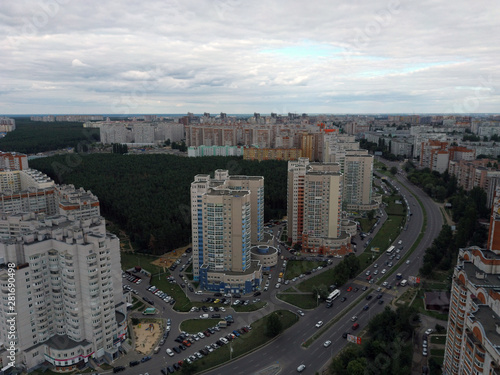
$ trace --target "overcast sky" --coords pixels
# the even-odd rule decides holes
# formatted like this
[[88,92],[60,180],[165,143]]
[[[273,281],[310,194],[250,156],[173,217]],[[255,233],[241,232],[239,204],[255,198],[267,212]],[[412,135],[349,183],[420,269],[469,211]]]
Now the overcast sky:
[[0,1],[0,114],[185,113],[271,113],[441,113],[500,112],[500,40],[500,2],[495,0],[414,1],[410,0],[367,1],[313,0],[211,0],[119,0],[39,0],[9,1]]

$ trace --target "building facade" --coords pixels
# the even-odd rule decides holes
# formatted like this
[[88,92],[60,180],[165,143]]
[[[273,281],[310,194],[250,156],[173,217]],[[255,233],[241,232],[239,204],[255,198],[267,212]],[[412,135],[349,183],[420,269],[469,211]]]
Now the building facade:
[[373,155],[367,155],[354,154],[345,156],[343,174],[344,172],[344,185],[343,198],[344,208],[349,211],[368,210],[375,209],[378,205],[373,202],[372,195],[373,162],[374,158]]
[[[15,279],[16,316],[16,347],[15,364],[31,370],[45,361],[55,366],[57,370],[68,371],[84,364],[92,357],[98,361],[103,360],[111,361],[118,357],[118,349],[125,337],[127,328],[126,317],[126,305],[123,301],[121,279],[119,238],[106,232],[104,219],[96,217],[74,221],[62,216],[38,216],[33,213],[4,215],[0,219],[0,265],[0,292],[3,301],[0,311],[0,317],[6,321],[12,316],[8,304],[9,282]],[[8,336],[12,329],[5,325],[0,328],[0,340],[5,343],[10,342]],[[9,352],[5,347],[0,353],[3,363],[12,362],[7,358]],[[14,277],[10,271],[13,266],[15,270]]]
[[251,252],[251,244],[263,241],[264,237],[264,178],[257,176],[230,176],[227,170],[216,170],[212,180],[209,175],[197,175],[191,186],[191,203],[193,262],[193,271],[194,279],[199,282],[202,289],[217,291],[249,293],[259,287],[262,275],[262,267],[258,261],[252,261]]
[[344,179],[338,163],[310,163],[308,158],[300,158],[296,162],[290,161],[288,165],[287,208],[288,232],[288,240],[293,244],[300,244],[305,251],[328,254],[349,251],[350,236],[341,229],[341,221],[343,183]]
[[472,374],[500,374],[500,256],[498,250],[494,251],[473,247],[459,250],[458,261],[453,277],[446,344],[443,368],[443,374],[451,375]]
[[452,284],[447,335],[443,368],[443,373],[449,375],[474,374],[500,374],[500,225],[500,189],[497,189],[490,221],[490,226],[486,250],[475,246],[459,250],[458,261],[454,271]]
[[[5,170],[0,172],[0,276],[0,319],[6,321],[16,314],[12,324],[0,326],[0,351],[1,367],[11,363],[26,370],[34,369],[43,363],[50,363],[59,371],[70,371],[83,366],[92,358],[97,362],[111,362],[118,357],[119,348],[127,333],[127,313],[122,288],[119,238],[106,232],[105,221],[100,215],[98,198],[83,189],[75,189],[73,185],[57,185],[43,173],[28,168],[20,163],[17,170]],[[8,302],[15,296],[15,310]],[[14,354],[6,343],[15,347]]]
[[256,148],[252,147],[250,148],[244,148],[243,155],[243,160],[256,160],[260,161],[265,160],[284,160],[288,161],[293,160],[298,160],[302,155],[302,150],[294,148]]

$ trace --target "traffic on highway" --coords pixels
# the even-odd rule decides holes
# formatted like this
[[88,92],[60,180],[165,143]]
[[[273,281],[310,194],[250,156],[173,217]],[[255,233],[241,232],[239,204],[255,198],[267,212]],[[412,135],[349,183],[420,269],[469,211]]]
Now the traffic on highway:
[[[162,343],[149,355],[144,356],[129,354],[116,361],[115,367],[124,375],[146,375],[174,372],[186,362],[195,362],[234,340],[243,340],[250,330],[254,321],[277,309],[286,309],[298,315],[299,321],[268,344],[250,353],[206,373],[240,375],[249,374],[269,368],[276,368],[287,374],[296,372],[315,373],[325,367],[331,359],[350,341],[359,343],[358,334],[364,330],[372,317],[379,313],[410,285],[416,282],[424,251],[438,234],[441,227],[442,218],[437,207],[427,195],[407,181],[404,175],[399,175],[391,179],[391,184],[402,196],[407,206],[408,217],[407,224],[398,237],[391,240],[387,249],[381,249],[382,254],[348,283],[337,288],[339,292],[328,301],[311,310],[300,309],[277,298],[281,285],[295,285],[338,264],[342,260],[334,257],[309,257],[310,260],[324,260],[324,266],[290,280],[280,277],[288,259],[295,257],[284,243],[275,241],[280,251],[280,261],[264,280],[262,289],[258,295],[241,296],[231,295],[217,295],[188,288],[188,283],[180,269],[184,270],[190,262],[189,256],[180,259],[179,269],[171,272],[170,282],[186,285],[183,289],[190,300],[211,305],[192,309],[188,312],[178,312],[173,309],[172,298],[154,290],[146,281],[138,283],[129,277],[123,277],[124,289],[157,309],[155,317],[169,322],[162,337]],[[226,324],[215,325],[204,332],[191,335],[181,331],[180,326],[183,320],[211,318],[215,316]],[[358,254],[365,249],[367,242],[374,237],[387,219],[387,215],[382,210],[379,214],[379,224],[370,234],[354,236]],[[244,305],[263,301],[267,304],[256,312],[235,312],[235,301]],[[279,239],[284,226],[280,224],[271,228],[275,239]],[[418,244],[424,221],[424,210],[427,216],[427,226]],[[135,312],[131,316],[138,316],[142,314]],[[312,340],[314,334],[319,335]]]

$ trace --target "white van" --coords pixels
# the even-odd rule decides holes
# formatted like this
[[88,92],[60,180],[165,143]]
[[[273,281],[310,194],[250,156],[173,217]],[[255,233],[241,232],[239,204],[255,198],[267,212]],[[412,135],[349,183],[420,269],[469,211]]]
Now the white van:
[[405,279],[401,281],[400,285],[403,287],[407,285],[407,280]]

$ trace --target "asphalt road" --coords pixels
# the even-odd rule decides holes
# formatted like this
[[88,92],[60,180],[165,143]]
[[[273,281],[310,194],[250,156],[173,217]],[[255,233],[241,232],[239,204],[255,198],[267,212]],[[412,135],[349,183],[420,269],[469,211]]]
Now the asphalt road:
[[[281,373],[288,374],[296,372],[296,368],[302,363],[307,367],[303,374],[313,374],[320,370],[346,345],[347,340],[341,337],[344,332],[353,332],[351,317],[357,314],[360,327],[357,332],[365,328],[372,315],[382,312],[385,305],[390,302],[399,291],[394,289],[382,291],[384,304],[380,305],[375,297],[379,293],[375,291],[381,283],[368,284],[364,270],[360,275],[342,288],[341,296],[347,296],[347,301],[343,303],[338,298],[331,309],[326,309],[324,304],[306,314],[300,321],[269,345],[246,356],[207,373],[211,375],[222,374],[242,375],[255,373],[273,365],[279,365]],[[427,227],[423,239],[409,258],[409,264],[402,260],[393,266],[396,270],[388,280],[395,286],[395,274],[401,272],[405,277],[417,274],[422,262],[424,252],[438,234],[442,225],[442,216],[434,202],[423,192],[411,184],[402,176],[398,176],[393,179],[394,183],[407,200],[412,214],[406,231],[402,231],[398,238],[393,239],[396,243],[401,239],[405,250],[402,253],[403,257],[417,239],[421,231],[423,220],[423,213],[422,209],[412,194],[418,197],[427,213]],[[350,311],[328,330],[307,349],[302,348],[302,343],[317,331],[315,325],[320,319],[326,323],[345,310]],[[370,286],[372,299],[368,301],[364,299],[358,303],[352,303],[362,292],[361,285]],[[325,349],[322,344],[327,340],[332,341],[332,345]],[[350,287],[361,289],[356,293],[345,291]],[[388,255],[382,254],[377,263],[381,262]],[[368,303],[369,309],[365,312],[363,308]],[[405,186],[395,180],[400,178]],[[382,263],[376,268],[381,269]],[[374,270],[373,266],[366,269]]]
[[[365,328],[371,317],[378,313],[401,291],[402,287],[390,290],[382,289],[382,304],[378,304],[376,290],[383,281],[377,281],[373,284],[368,284],[365,273],[367,269],[372,273],[378,268],[379,274],[383,268],[390,269],[383,264],[388,255],[382,254],[377,261],[378,267],[369,266],[357,277],[341,288],[341,296],[347,297],[347,301],[341,303],[340,298],[336,299],[332,308],[328,309],[321,303],[317,309],[306,311],[300,321],[269,344],[258,350],[207,373],[239,375],[255,373],[271,366],[279,367],[282,374],[294,373],[300,364],[306,365],[305,374],[312,374],[324,367],[332,357],[338,353],[348,342],[341,336],[345,332],[353,333],[351,317],[356,314],[360,327],[357,332]],[[392,180],[406,198],[412,214],[406,231],[402,231],[400,236],[392,240],[396,243],[401,240],[405,250],[400,254],[403,258],[420,234],[423,222],[423,214],[422,209],[412,194],[418,197],[427,213],[427,229],[421,242],[409,258],[410,262],[393,260],[396,271],[386,280],[394,286],[396,273],[401,272],[405,278],[416,275],[421,265],[424,251],[438,234],[442,225],[442,216],[438,208],[426,194],[406,181],[404,176],[399,175]],[[172,310],[172,306],[164,302],[146,290],[148,283],[145,281],[139,285],[130,283],[123,278],[125,284],[129,284],[139,292],[139,297],[146,296],[153,299],[160,313],[157,318],[170,318],[172,322],[170,335],[158,354],[152,354],[152,359],[133,368],[128,368],[128,362],[142,357],[129,355],[116,361],[115,365],[126,365],[126,370],[121,375],[160,374],[161,368],[183,359],[228,333],[229,329],[223,329],[214,335],[199,341],[183,352],[170,357],[165,353],[166,348],[171,348],[176,344],[174,340],[180,332],[180,323],[186,319],[199,317],[201,312],[179,313]],[[269,291],[258,297],[269,302],[265,308],[251,313],[235,313],[231,307],[220,316],[232,314],[236,322],[231,326],[231,330],[246,325],[276,309],[288,309],[295,312],[296,308],[275,298],[278,291],[274,288],[281,263],[281,259],[272,274]],[[306,350],[301,344],[318,330],[314,325],[321,320],[326,323],[341,313],[346,313],[339,321],[332,326]],[[354,302],[361,296],[363,286],[368,286],[373,297],[370,301],[363,298],[359,303]],[[212,297],[213,293],[196,294],[185,290],[191,300],[200,300],[208,296]],[[284,246],[277,244],[282,251],[282,255],[291,256]],[[173,273],[178,283],[182,283],[177,269]],[[276,225],[273,229],[278,239],[281,228]],[[326,339],[333,342],[328,348],[322,347]],[[359,288],[358,292],[347,292],[348,287]],[[363,249],[363,243],[359,238],[358,253]],[[400,178],[406,188],[395,180]],[[330,267],[334,266],[339,260],[333,258],[334,262]],[[368,310],[362,310],[365,305],[369,306]],[[188,258],[182,258],[184,264]],[[243,299],[252,299],[255,297],[247,297]]]

